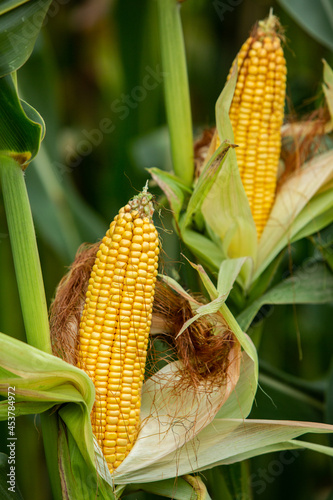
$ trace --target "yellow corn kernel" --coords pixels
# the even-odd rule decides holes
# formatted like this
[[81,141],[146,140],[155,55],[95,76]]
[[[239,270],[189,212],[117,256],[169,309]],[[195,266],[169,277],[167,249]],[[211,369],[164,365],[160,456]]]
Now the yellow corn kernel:
[[96,391],[96,400],[91,416],[93,431],[103,452],[111,473],[121,463],[130,451],[135,441],[140,425],[139,418],[141,399],[141,393],[151,319],[159,249],[158,234],[152,222],[153,209],[150,195],[146,189],[119,211],[102,241],[97,253],[90,279],[79,330],[78,366],[85,370],[94,382]]
[[[235,93],[230,108],[229,114],[234,133],[234,142],[239,146],[236,150],[237,161],[241,177],[249,202],[256,226],[259,239],[266,223],[274,201],[275,195],[277,174],[281,147],[281,135],[280,130],[283,122],[286,81],[286,65],[281,44],[281,37],[278,33],[279,23],[275,16],[271,15],[265,20],[260,22],[243,45],[238,55],[238,76]],[[228,77],[230,78],[235,62],[234,61]],[[265,202],[261,194],[264,193]]]

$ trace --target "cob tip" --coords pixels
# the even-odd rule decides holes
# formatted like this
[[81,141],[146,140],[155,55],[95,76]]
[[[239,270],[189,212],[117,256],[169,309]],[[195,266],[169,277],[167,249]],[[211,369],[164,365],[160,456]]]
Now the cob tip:
[[125,207],[124,206],[125,211],[137,211],[139,217],[147,217],[151,220],[154,212],[153,202],[152,204],[153,196],[152,194],[148,192],[148,179],[145,185],[140,193],[132,198]]

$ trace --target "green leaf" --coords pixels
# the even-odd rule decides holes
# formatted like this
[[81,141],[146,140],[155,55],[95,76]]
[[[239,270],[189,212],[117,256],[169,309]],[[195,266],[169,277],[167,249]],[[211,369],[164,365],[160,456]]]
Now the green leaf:
[[43,24],[45,16],[52,0],[6,0],[1,2],[0,9],[0,76],[6,75],[15,71],[24,64],[29,57],[33,49],[37,37]]
[[[16,482],[16,466],[9,463],[9,457],[3,453],[0,453],[0,494],[1,500],[23,500],[23,498]],[[14,467],[14,475],[10,476],[11,471],[10,467]]]
[[331,302],[333,299],[333,276],[323,264],[319,262],[315,262],[295,273],[295,275],[283,281],[256,300],[239,315],[237,319],[242,328],[246,331],[249,327],[253,319],[261,307],[266,304],[322,304]]
[[37,153],[44,134],[44,122],[38,113],[30,106],[19,99],[12,75],[0,78],[0,154],[5,154],[13,157],[22,165],[31,160]]
[[303,29],[315,39],[331,50],[333,50],[333,7],[331,2],[327,0],[321,0],[314,2],[311,0],[279,0],[279,2],[282,6],[297,23],[301,25]]

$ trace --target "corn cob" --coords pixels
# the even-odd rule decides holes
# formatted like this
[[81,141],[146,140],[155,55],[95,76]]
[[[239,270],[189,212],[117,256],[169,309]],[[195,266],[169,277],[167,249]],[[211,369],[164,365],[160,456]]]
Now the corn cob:
[[146,357],[159,255],[158,234],[152,222],[153,209],[150,195],[146,189],[121,209],[110,226],[99,248],[91,274],[79,330],[79,345],[78,366],[86,371],[94,383],[96,391],[95,403],[91,416],[93,431],[102,450],[111,472],[120,465],[131,449],[136,439],[140,423],[139,419],[141,398],[140,394],[144,376]]
[[[251,35],[243,45],[238,55],[238,75],[236,87],[229,114],[234,133],[234,141],[239,146],[236,150],[237,160],[241,177],[249,202],[259,238],[266,223],[274,201],[281,144],[281,126],[283,122],[286,81],[286,64],[281,45],[281,37],[278,33],[279,23],[275,16],[271,15],[265,20],[260,22]],[[228,77],[230,78],[235,62],[234,61]]]

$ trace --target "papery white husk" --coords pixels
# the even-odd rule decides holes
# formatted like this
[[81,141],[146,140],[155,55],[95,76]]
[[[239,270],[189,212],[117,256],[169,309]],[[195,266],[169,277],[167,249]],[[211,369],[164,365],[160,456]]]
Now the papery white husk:
[[[178,361],[170,363],[143,384],[141,411],[141,428],[137,439],[130,453],[116,470],[111,477],[101,451],[95,441],[95,448],[98,459],[98,469],[100,473],[109,483],[124,484],[128,482],[146,482],[160,480],[192,472],[195,467],[193,460],[197,450],[192,449],[192,441],[205,427],[211,423],[219,410],[234,393],[238,383],[241,372],[244,372],[244,362],[251,365],[254,374],[253,362],[245,353],[241,354],[239,345],[235,344],[229,354],[229,366],[225,383],[217,387],[203,385],[197,389],[183,388],[179,384],[181,363]],[[248,385],[248,389],[251,394],[251,406],[255,394]],[[253,377],[253,388],[257,387]],[[188,451],[192,450],[190,457]]]
[[[124,461],[117,469],[112,476],[108,471],[100,449],[98,467],[101,474],[109,483],[124,484],[131,482],[147,482],[160,480],[190,473],[198,469],[197,457],[206,447],[200,436],[203,431],[213,422],[220,408],[226,408],[226,413],[236,417],[246,417],[252,406],[256,388],[256,373],[252,359],[244,352],[240,356],[239,347],[231,350],[230,359],[230,367],[225,385],[208,391],[204,386],[198,393],[191,390],[180,391],[176,386],[179,379],[179,362],[175,362],[166,366],[144,384],[141,409],[142,427],[135,445]],[[225,430],[231,432],[236,424],[232,423],[226,426]],[[211,458],[208,453],[205,464],[208,468],[211,462]]]
[[307,448],[333,456],[333,449],[329,447],[301,441],[293,441],[293,438],[308,432],[320,433],[333,432],[333,426],[319,423],[291,421],[245,420],[253,405],[256,387],[256,372],[253,360],[243,351],[240,360],[240,375],[235,388],[232,378],[237,375],[238,361],[234,362],[234,373],[222,391],[216,391],[208,395],[204,391],[195,396],[191,391],[173,394],[175,379],[177,379],[178,362],[169,364],[145,383],[142,400],[142,427],[135,445],[124,461],[111,476],[96,440],[95,448],[99,473],[110,485],[157,481],[207,469],[217,465],[228,464],[269,452],[299,448]]
[[[262,234],[258,247],[258,252],[255,271],[253,279],[256,279],[279,252],[283,248],[290,242],[301,228],[298,219],[302,212],[306,210],[309,202],[326,185],[328,186],[333,177],[333,149],[312,159],[304,164],[302,168],[296,171],[287,179],[278,192],[268,220]],[[319,214],[309,212],[304,219],[302,226]]]

